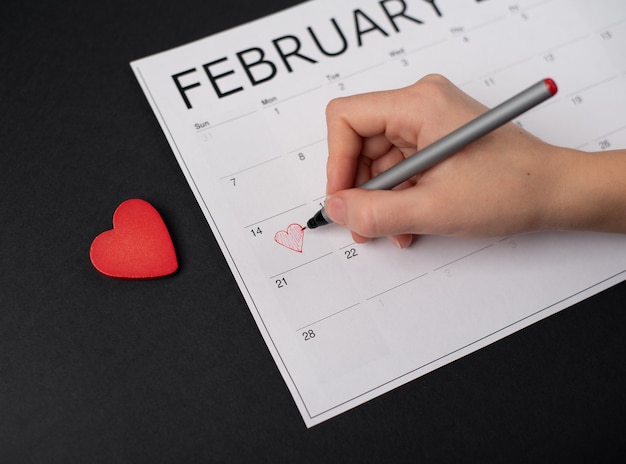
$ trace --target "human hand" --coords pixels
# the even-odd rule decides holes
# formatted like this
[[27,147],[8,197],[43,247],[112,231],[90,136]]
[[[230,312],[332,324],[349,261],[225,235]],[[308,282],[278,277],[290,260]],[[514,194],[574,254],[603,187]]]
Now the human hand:
[[435,234],[459,236],[497,236],[552,227],[568,220],[558,216],[562,214],[564,184],[579,158],[567,150],[547,144],[512,123],[507,124],[466,147],[458,153],[390,191],[374,191],[352,188],[358,186],[485,112],[486,108],[468,96],[442,76],[431,75],[404,89],[370,93],[335,99],[327,106],[328,145],[326,213],[333,221],[350,229],[356,242],[363,242],[373,237],[388,236],[401,248],[411,244],[413,234]]

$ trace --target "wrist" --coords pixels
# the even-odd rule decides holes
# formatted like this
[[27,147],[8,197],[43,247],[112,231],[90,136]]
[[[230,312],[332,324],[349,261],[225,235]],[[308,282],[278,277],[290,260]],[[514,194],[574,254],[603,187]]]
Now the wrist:
[[553,158],[556,162],[553,168],[558,171],[554,177],[556,181],[552,187],[552,197],[545,222],[545,228],[565,230],[587,230],[611,232],[626,232],[626,182],[624,175],[626,168],[626,157],[624,152],[585,152],[577,150],[555,147]]

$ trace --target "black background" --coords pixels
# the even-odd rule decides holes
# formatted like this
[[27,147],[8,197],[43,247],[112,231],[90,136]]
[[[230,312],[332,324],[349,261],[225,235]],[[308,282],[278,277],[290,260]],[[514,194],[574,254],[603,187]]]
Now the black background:
[[[0,3],[0,151],[0,462],[82,463],[303,462],[390,462],[592,460],[624,452],[626,423],[625,284],[621,284],[473,354],[313,428],[307,429],[272,359],[205,220],[129,67],[130,61],[194,40],[299,3],[293,0],[170,1],[40,2],[5,0]],[[124,199],[144,198],[158,208],[170,230],[180,261],[180,270],[171,277],[150,281],[121,281],[102,276],[90,265],[89,248],[94,236],[110,228],[113,211]]]

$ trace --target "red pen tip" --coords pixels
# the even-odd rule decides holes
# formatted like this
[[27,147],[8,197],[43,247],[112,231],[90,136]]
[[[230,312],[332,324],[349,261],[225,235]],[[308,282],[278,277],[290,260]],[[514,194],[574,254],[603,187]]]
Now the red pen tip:
[[558,89],[557,85],[556,84],[551,78],[548,78],[544,80],[544,82],[546,86],[552,95],[554,95],[557,93]]

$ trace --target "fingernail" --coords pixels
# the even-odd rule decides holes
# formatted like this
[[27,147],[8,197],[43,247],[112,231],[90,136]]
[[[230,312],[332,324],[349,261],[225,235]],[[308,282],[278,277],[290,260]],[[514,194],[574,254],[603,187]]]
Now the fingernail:
[[411,245],[412,241],[412,236],[408,235],[403,235],[401,236],[393,236],[392,239],[393,243],[399,248],[402,249],[406,248]]
[[337,197],[329,196],[325,202],[325,210],[328,215],[333,222],[340,225],[345,225],[345,205],[343,199]]

